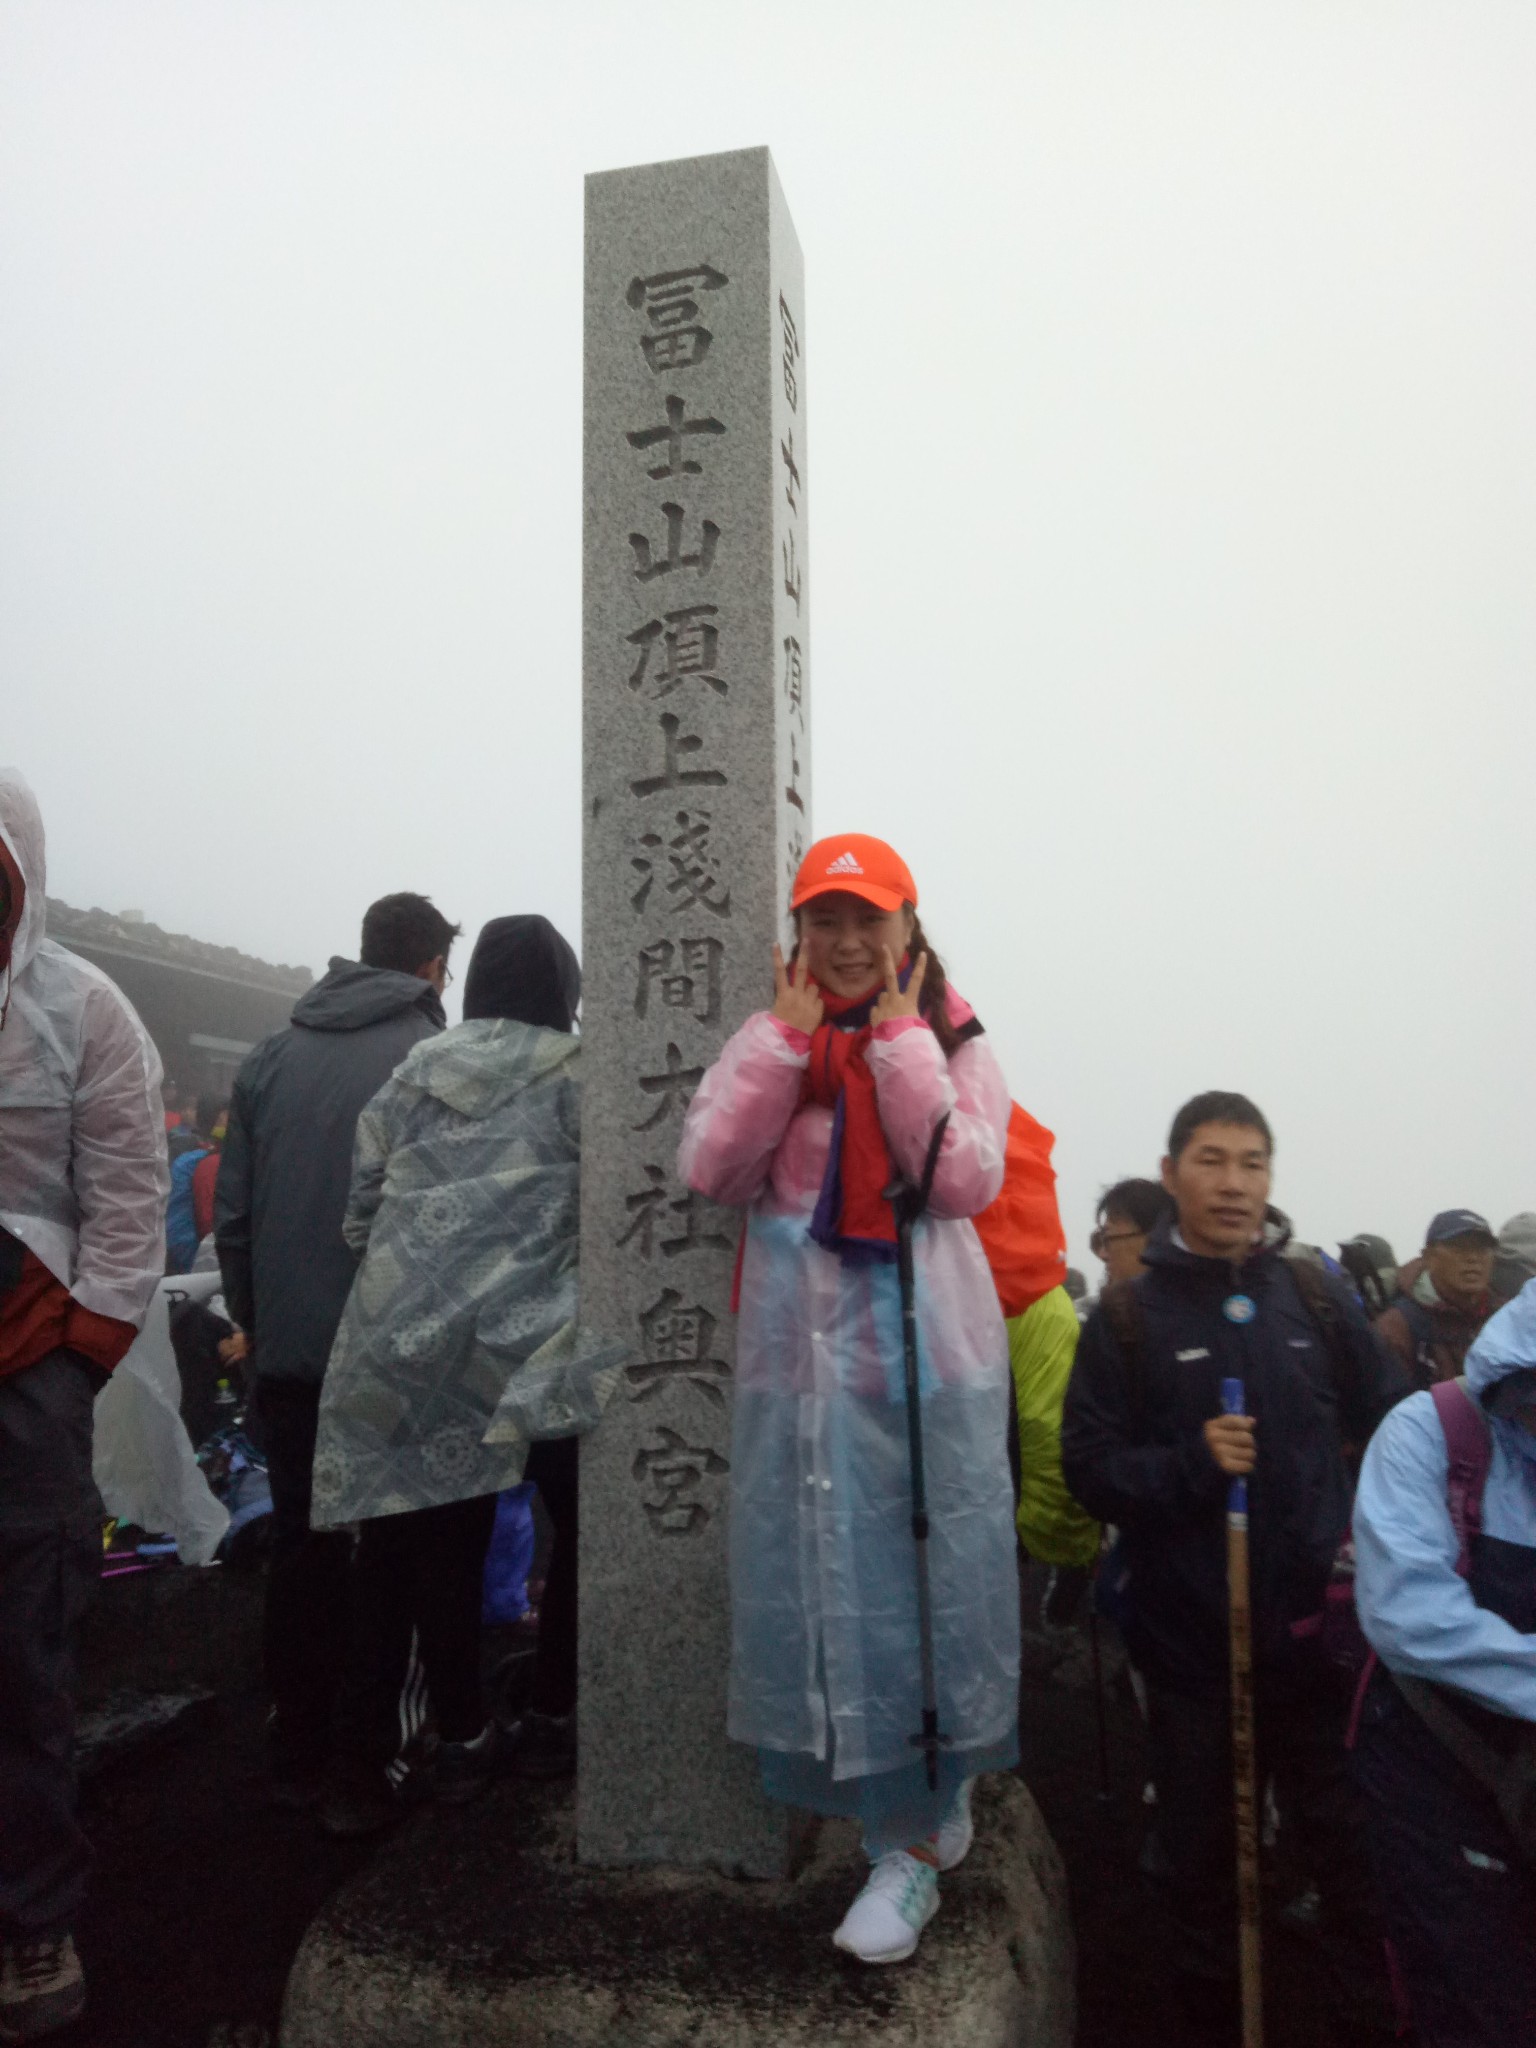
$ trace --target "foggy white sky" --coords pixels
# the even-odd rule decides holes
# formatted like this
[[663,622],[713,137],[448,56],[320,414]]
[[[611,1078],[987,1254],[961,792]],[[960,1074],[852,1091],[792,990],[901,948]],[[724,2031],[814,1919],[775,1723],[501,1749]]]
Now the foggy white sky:
[[52,892],[320,970],[383,890],[420,887],[468,926],[522,908],[578,930],[581,174],[627,163],[769,142],[806,252],[816,826],[890,836],[917,872],[929,930],[992,1032],[1017,1096],[1056,1129],[1064,1211],[1079,1263],[1101,1185],[1154,1165],[1172,1108],[1209,1084],[1249,1090],[1278,1129],[1277,1197],[1314,1240],[1377,1227],[1407,1252],[1435,1207],[1536,1208],[1531,1086],[1536,487],[1536,12],[1528,4],[1096,5],[500,4],[5,4],[0,10],[0,751],[32,776],[49,821]]

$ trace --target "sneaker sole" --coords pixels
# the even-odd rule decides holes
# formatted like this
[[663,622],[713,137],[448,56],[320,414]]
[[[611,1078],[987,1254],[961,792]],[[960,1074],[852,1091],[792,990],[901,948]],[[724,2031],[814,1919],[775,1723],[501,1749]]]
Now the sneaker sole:
[[916,1953],[921,1937],[938,1913],[941,1901],[936,1893],[920,1927],[912,1930],[909,1944],[897,1949],[883,1951],[877,1954],[866,1954],[842,1938],[841,1931],[835,1931],[831,1938],[835,1946],[842,1952],[867,1965],[876,1966],[908,1960]]
[[877,1966],[909,1960],[916,1952],[921,1936],[915,1932],[909,1945],[897,1950],[886,1951],[876,1955],[863,1953],[835,1933],[832,1937],[834,1945],[842,1952],[868,1966]]

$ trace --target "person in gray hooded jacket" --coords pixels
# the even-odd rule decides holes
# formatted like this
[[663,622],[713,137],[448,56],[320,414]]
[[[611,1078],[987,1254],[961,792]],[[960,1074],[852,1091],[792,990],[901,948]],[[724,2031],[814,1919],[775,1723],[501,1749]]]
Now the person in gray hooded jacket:
[[380,899],[364,915],[360,962],[332,959],[327,975],[296,1003],[291,1024],[249,1053],[235,1081],[215,1200],[215,1240],[229,1311],[251,1341],[255,1382],[251,1416],[267,1457],[274,1515],[263,1650],[275,1710],[271,1732],[274,1798],[286,1806],[312,1805],[324,1786],[346,1632],[350,1538],[343,1532],[310,1530],[311,1474],[322,1378],[359,1261],[343,1235],[358,1114],[418,1041],[442,1030],[448,954],[459,931],[424,896],[404,892]]

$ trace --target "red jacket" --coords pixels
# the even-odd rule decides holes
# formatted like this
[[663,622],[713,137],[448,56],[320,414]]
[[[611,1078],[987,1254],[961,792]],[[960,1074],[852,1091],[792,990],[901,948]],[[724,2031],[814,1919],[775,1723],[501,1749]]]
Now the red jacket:
[[212,1232],[214,1221],[214,1198],[220,1162],[220,1152],[216,1145],[194,1168],[192,1179],[192,1198],[195,1229],[199,1243]]

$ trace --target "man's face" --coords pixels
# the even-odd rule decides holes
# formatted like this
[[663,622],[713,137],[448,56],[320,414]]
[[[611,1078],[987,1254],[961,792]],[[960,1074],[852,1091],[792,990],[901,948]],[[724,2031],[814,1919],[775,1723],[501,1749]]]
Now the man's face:
[[1105,1266],[1106,1283],[1133,1280],[1144,1270],[1145,1254],[1149,1233],[1141,1229],[1132,1219],[1107,1214],[1101,1221],[1090,1242],[1090,1247]]
[[1253,1127],[1223,1123],[1200,1124],[1177,1157],[1163,1159],[1162,1183],[1177,1205],[1180,1231],[1189,1248],[1204,1256],[1244,1258],[1262,1229],[1271,1183],[1271,1157],[1263,1134]]
[[1447,1240],[1427,1247],[1424,1254],[1426,1268],[1437,1293],[1448,1302],[1478,1303],[1486,1292],[1491,1280],[1495,1251],[1480,1234]]

